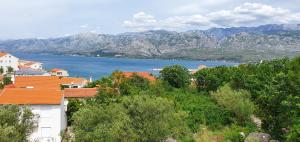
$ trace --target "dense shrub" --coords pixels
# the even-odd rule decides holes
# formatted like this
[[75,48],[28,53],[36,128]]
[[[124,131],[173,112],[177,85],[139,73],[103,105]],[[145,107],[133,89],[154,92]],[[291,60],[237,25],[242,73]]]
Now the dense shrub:
[[29,108],[25,107],[21,108],[17,106],[11,105],[4,105],[0,106],[0,141],[3,142],[24,142],[28,141],[27,138],[33,131],[33,130],[36,126],[36,120],[34,115]]
[[172,86],[176,88],[183,88],[188,86],[189,84],[190,86],[191,78],[190,74],[188,70],[188,69],[179,65],[172,65],[174,66],[169,66],[165,67],[161,72],[160,70],[160,78],[165,81],[169,83]]
[[211,94],[215,99],[219,105],[223,106],[235,114],[236,117],[238,122],[241,124],[246,124],[246,122],[250,120],[250,116],[254,113],[255,107],[254,103],[250,101],[250,94],[246,91],[242,90],[236,91],[231,89],[229,85],[226,85],[222,87],[215,92],[212,92]]
[[152,97],[144,95],[135,95],[133,96],[124,97],[120,103],[110,103],[107,105],[100,105],[94,104],[83,107],[73,116],[74,124],[73,124],[76,136],[76,141],[154,141],[152,142],[162,141],[170,137],[178,139],[183,139],[190,134],[187,126],[185,125],[184,120],[186,113],[182,112],[177,112],[173,102],[164,98],[156,97]]
[[195,73],[194,76],[196,80],[196,85],[199,91],[214,91],[227,82],[229,82],[230,78],[232,73],[231,72],[232,68],[223,66],[219,66],[221,67],[209,68],[200,70]]
[[189,114],[187,118],[186,117],[186,122],[193,132],[196,132],[199,128],[200,124],[205,125],[212,129],[216,129],[221,127],[227,124],[230,124],[232,119],[229,111],[219,106],[209,97],[205,95],[186,91],[182,90],[173,90],[175,91],[167,92],[166,94],[169,98],[173,99],[176,104],[177,109],[187,112]]

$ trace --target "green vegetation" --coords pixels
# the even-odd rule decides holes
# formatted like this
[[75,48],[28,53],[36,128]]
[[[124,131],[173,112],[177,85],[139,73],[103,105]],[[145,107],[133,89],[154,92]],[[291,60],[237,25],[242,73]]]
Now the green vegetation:
[[14,71],[15,70],[11,67],[8,67],[7,70],[8,73],[13,73]]
[[0,89],[2,89],[6,86],[5,85],[13,84],[12,83],[11,77],[5,76],[4,75],[2,82],[0,84]]
[[2,75],[4,72],[4,70],[2,66],[0,68],[0,74]]
[[29,136],[35,127],[35,121],[33,113],[26,107],[21,108],[17,106],[11,105],[3,105],[5,106],[0,106],[0,141],[3,142],[26,142],[27,140],[26,138]]
[[168,66],[163,69],[160,73],[160,75],[161,79],[167,82],[172,86],[176,88],[183,88],[189,85],[190,83],[190,75],[188,69],[183,67],[179,65],[175,65],[171,66]]
[[[137,75],[129,78],[125,78],[120,71],[115,72],[110,76],[89,84],[87,87],[99,86],[99,94],[94,98],[86,100],[84,105],[80,106],[78,110],[71,119],[76,122],[70,126],[75,128],[76,141],[161,141],[171,138],[181,141],[217,141],[215,142],[227,141],[236,142],[243,141],[248,134],[255,131],[259,131],[269,133],[273,139],[290,142],[299,140],[300,99],[299,95],[300,91],[300,58],[296,58],[291,60],[285,58],[280,60],[265,61],[261,63],[246,64],[242,64],[237,67],[226,67],[224,66],[199,70],[195,74],[190,75],[187,69],[178,65],[168,66],[161,71],[159,77],[156,81],[152,82]],[[252,118],[261,120],[262,124],[258,125]]]
[[[119,71],[114,72],[111,76],[106,77],[89,84],[85,87],[98,87],[99,94],[93,98],[78,100],[70,100],[67,113],[68,117],[68,123],[75,135],[75,141],[100,141],[159,142],[168,139],[174,139],[185,142],[242,142],[249,133],[257,131],[267,133],[271,135],[272,139],[289,142],[299,141],[300,131],[300,58],[288,59],[287,58],[250,64],[242,64],[236,67],[227,67],[223,66],[219,67],[202,69],[191,75],[187,69],[178,65],[170,66],[163,69],[156,81],[150,81],[136,74],[131,77],[125,77],[123,73]],[[15,107],[3,106],[0,110],[0,122],[1,126],[0,135],[0,141],[6,141],[5,137],[13,135],[19,140],[20,133],[24,134],[21,139],[30,132],[31,129],[19,129],[16,118],[20,118],[19,110]],[[33,128],[32,117],[26,117],[26,127],[20,127],[22,128]],[[259,123],[255,120],[261,120]]]
[[214,92],[211,94],[213,98],[217,101],[218,104],[226,108],[233,113],[234,113],[236,119],[239,124],[246,124],[250,119],[250,117],[253,113],[255,109],[255,106],[253,102],[252,103],[250,99],[250,95],[247,91],[241,90],[236,91],[231,89],[229,86],[230,85],[225,85],[215,92]]

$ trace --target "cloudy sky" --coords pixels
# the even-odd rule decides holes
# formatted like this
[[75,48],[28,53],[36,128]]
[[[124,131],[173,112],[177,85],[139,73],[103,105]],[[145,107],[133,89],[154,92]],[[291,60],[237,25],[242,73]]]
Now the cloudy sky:
[[163,29],[179,31],[183,31],[193,29],[207,29],[213,27],[251,26],[266,24],[291,24],[300,23],[300,0],[206,0],[0,0],[0,39],[31,38],[44,38],[64,36],[85,32],[93,32],[111,34],[116,34],[124,32],[131,32],[149,30]]

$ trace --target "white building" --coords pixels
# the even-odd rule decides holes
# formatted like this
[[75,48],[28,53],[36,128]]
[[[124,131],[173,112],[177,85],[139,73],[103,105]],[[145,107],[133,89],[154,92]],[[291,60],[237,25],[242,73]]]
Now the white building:
[[2,67],[4,71],[4,73],[6,73],[8,68],[8,67],[12,67],[14,70],[15,71],[19,69],[18,67],[19,65],[19,58],[16,57],[8,53],[2,52],[0,52],[0,67]]
[[67,71],[62,69],[55,68],[51,70],[51,75],[54,76],[66,77],[70,76],[69,75]]
[[29,107],[36,116],[38,125],[28,139],[30,141],[49,142],[61,142],[61,133],[66,127],[66,117],[64,109],[64,98],[61,90],[46,89],[24,88],[6,88],[1,92],[0,99],[0,105],[11,104],[19,105],[21,106],[25,105]]
[[36,70],[41,70],[44,68],[42,66],[43,64],[39,62],[31,61],[20,60],[19,63],[19,68],[28,68]]

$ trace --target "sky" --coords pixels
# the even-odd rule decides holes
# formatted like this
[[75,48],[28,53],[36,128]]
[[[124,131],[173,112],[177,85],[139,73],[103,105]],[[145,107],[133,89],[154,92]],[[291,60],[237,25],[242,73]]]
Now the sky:
[[85,32],[92,32],[106,34],[116,34],[126,32],[136,32],[150,30],[157,30],[162,29],[176,31],[194,30],[199,29],[203,30],[216,27],[256,26],[266,24],[295,24],[300,23],[300,0],[0,0],[0,39],[44,38],[52,38],[72,35]]

